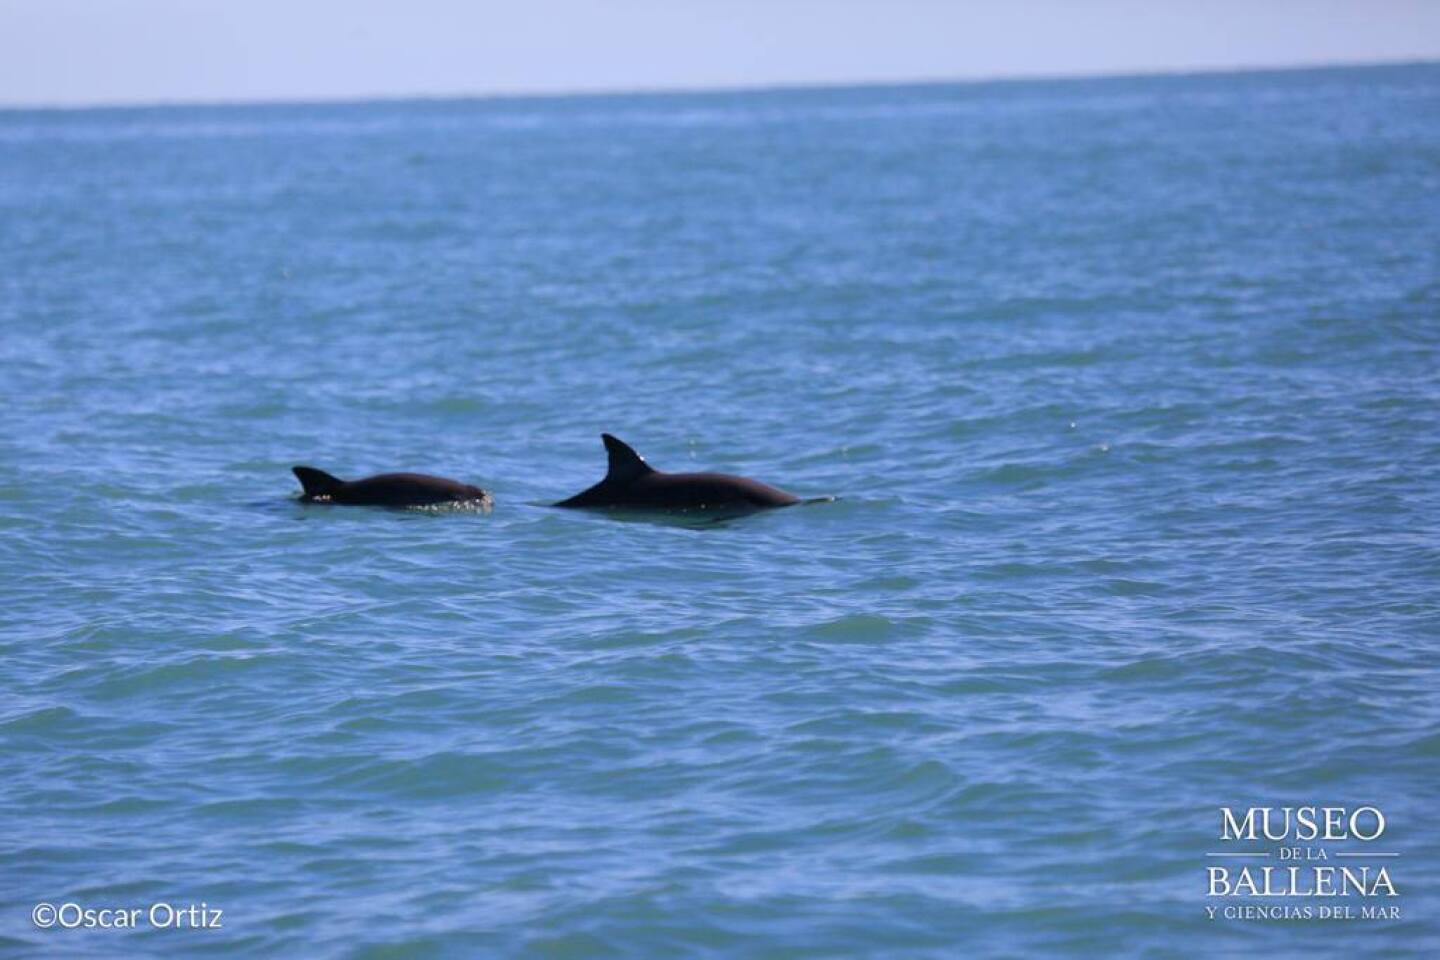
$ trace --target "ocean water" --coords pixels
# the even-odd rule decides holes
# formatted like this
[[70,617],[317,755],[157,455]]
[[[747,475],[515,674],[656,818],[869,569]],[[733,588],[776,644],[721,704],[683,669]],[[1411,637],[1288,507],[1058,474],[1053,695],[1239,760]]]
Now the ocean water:
[[[1382,69],[695,95],[0,113],[0,955],[411,957],[1435,956],[1440,950],[1440,602],[1440,66]],[[1383,847],[1402,914],[1380,921],[1209,919],[1207,881],[1223,806],[1374,805],[1387,819]],[[660,469],[722,469],[836,501],[702,527],[548,509],[604,474],[603,430],[625,438]],[[303,507],[289,467],[300,462],[351,477],[406,468],[469,480],[494,492],[490,514]],[[39,902],[93,909],[202,904],[224,911],[217,929],[39,929],[30,915]]]

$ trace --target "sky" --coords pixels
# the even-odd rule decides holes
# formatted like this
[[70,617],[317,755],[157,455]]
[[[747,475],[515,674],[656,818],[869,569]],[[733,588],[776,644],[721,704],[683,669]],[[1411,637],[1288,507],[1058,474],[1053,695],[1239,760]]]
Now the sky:
[[0,105],[17,106],[308,100],[739,87],[1180,71],[1440,59],[1440,0],[825,0],[162,0],[0,0]]

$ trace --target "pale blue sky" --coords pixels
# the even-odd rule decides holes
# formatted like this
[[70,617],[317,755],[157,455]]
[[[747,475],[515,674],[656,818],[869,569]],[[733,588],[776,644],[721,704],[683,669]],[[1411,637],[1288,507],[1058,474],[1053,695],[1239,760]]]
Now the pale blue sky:
[[23,105],[278,100],[719,87],[1182,70],[1440,58],[1440,0],[802,0],[514,0],[508,3],[453,0],[0,0],[0,104]]

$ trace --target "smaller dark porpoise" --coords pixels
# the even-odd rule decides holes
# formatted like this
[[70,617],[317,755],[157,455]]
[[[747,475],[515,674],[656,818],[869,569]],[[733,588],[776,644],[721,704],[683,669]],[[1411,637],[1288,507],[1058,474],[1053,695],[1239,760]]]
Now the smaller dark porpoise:
[[619,509],[661,511],[718,511],[728,513],[744,513],[769,508],[790,506],[802,502],[796,496],[753,479],[715,473],[666,473],[650,467],[631,447],[608,433],[601,436],[609,456],[608,473],[601,482],[554,506],[570,508]]
[[302,502],[397,507],[423,506],[455,502],[477,502],[487,506],[491,501],[490,495],[483,489],[446,478],[412,473],[389,473],[352,481],[344,481],[325,472],[308,466],[294,466],[292,470],[304,488]]

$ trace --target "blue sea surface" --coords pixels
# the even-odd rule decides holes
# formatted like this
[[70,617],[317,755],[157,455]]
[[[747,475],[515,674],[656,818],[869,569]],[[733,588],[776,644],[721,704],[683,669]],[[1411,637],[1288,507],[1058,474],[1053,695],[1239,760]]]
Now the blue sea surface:
[[[719,94],[0,112],[0,956],[581,957],[1440,956],[1440,65],[1345,70]],[[1390,852],[1397,920],[1256,920],[1206,916],[1222,808],[1307,804],[1383,810],[1384,837],[1330,850]],[[837,500],[701,527],[547,508],[603,476],[602,430],[619,435],[662,470],[718,469]],[[406,469],[459,478],[494,492],[490,514],[304,506],[289,467],[303,462],[349,477]],[[39,929],[30,917],[38,902],[87,908],[207,905],[224,911],[219,929]]]

